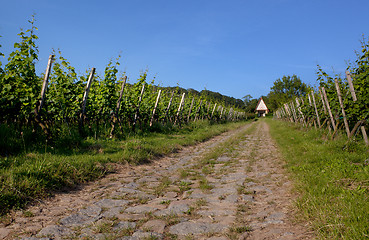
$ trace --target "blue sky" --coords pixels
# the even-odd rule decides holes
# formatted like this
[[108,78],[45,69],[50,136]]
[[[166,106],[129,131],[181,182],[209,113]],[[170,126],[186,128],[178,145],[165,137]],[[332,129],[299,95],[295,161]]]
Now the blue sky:
[[38,73],[44,72],[47,59],[53,48],[61,50],[63,55],[79,73],[84,73],[87,68],[96,67],[98,73],[102,75],[105,67],[110,59],[122,55],[120,71],[125,71],[131,82],[135,82],[142,70],[149,69],[149,80],[156,76],[156,83],[165,86],[178,86],[200,90],[206,89],[237,98],[241,98],[248,94],[255,98],[268,94],[274,81],[284,75],[296,74],[304,82],[312,85],[316,84],[316,65],[319,64],[329,72],[343,73],[347,65],[346,62],[355,60],[355,50],[360,50],[362,35],[369,36],[369,0],[363,0],[226,0],[189,0],[185,1],[165,0],[141,0],[101,1],[67,0],[61,1],[39,0],[1,0],[0,17],[1,52],[8,54],[13,50],[13,44],[19,40],[18,35],[20,28],[27,29],[29,26],[27,22],[35,12],[40,60],[37,65]]

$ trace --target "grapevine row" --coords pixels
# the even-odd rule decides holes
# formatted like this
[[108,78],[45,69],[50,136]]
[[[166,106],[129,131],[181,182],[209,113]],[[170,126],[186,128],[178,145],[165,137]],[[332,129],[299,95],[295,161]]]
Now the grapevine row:
[[2,69],[0,61],[0,125],[14,127],[17,132],[22,133],[24,129],[31,128],[36,132],[42,129],[48,139],[56,138],[63,135],[72,135],[76,132],[83,137],[123,137],[129,132],[136,131],[150,131],[173,125],[181,125],[188,122],[199,120],[208,120],[216,122],[243,120],[246,116],[242,109],[219,102],[207,96],[185,92],[181,89],[165,88],[154,85],[154,81],[147,82],[147,72],[142,73],[136,83],[130,85],[124,73],[118,76],[119,57],[109,62],[104,71],[103,77],[98,75],[93,68],[82,76],[77,76],[76,71],[65,58],[61,56],[61,51],[55,52],[50,56],[45,75],[42,78],[36,75],[35,64],[38,59],[38,49],[36,45],[36,39],[34,22],[32,19],[30,29],[19,34],[22,42],[13,44],[16,50],[9,55],[7,64]]
[[369,109],[369,42],[363,41],[361,51],[354,65],[348,67],[344,78],[338,75],[334,77],[328,75],[322,68],[318,66],[318,77],[319,87],[308,94],[304,97],[300,98],[296,98],[292,101],[283,104],[283,106],[274,113],[274,117],[288,121],[301,123],[305,126],[310,126],[314,125],[317,128],[328,128],[332,139],[336,136],[337,132],[344,129],[348,139],[352,139],[360,130],[366,144],[369,145],[366,132],[366,128],[368,123]]

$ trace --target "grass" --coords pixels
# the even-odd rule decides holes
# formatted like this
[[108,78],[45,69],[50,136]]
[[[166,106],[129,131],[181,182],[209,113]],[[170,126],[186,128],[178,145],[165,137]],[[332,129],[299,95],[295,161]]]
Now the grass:
[[[57,190],[70,190],[73,186],[100,178],[115,169],[111,163],[117,163],[142,164],[161,156],[178,150],[183,146],[192,145],[209,139],[226,131],[244,126],[245,122],[219,124],[215,125],[205,121],[199,121],[173,130],[169,133],[161,133],[155,132],[131,136],[127,136],[125,140],[105,139],[98,140],[90,139],[78,141],[74,148],[61,150],[54,146],[52,147],[45,141],[43,146],[33,150],[27,145],[28,137],[19,142],[20,150],[17,155],[10,155],[7,153],[0,153],[0,215],[6,214],[11,209],[17,209],[22,208],[30,202],[48,196],[53,192]],[[2,146],[5,141],[2,137]]]
[[158,197],[163,196],[163,195],[165,191],[172,182],[171,181],[169,178],[170,177],[165,176],[160,180],[160,184],[154,189],[154,194]]
[[190,190],[191,188],[192,183],[190,182],[182,181],[180,182],[179,183],[179,193],[182,194],[186,191]]
[[212,188],[213,190],[213,187],[208,181],[205,177],[204,177],[200,179],[199,182],[199,188],[204,192],[209,192]]
[[276,141],[286,161],[286,166],[295,179],[296,187],[299,197],[296,204],[302,217],[310,222],[311,226],[321,239],[369,239],[369,166],[364,161],[369,158],[368,149],[362,142],[352,141],[348,143],[344,135],[340,136],[335,141],[329,141],[325,140],[325,133],[314,129],[308,130],[297,125],[278,121],[266,120],[270,126],[272,136]]

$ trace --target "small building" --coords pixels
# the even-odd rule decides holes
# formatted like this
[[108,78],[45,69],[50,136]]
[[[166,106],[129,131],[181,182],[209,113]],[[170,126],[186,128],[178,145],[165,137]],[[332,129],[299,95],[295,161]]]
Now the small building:
[[269,111],[265,103],[262,98],[262,96],[259,100],[255,110],[258,114],[258,117],[263,116],[261,117],[265,117],[265,116]]

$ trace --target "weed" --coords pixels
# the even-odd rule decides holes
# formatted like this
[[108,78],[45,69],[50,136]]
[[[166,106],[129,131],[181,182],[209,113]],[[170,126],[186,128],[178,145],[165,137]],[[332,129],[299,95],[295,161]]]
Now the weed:
[[160,184],[154,189],[154,194],[159,197],[163,195],[165,188],[166,190],[171,183],[172,183],[170,179],[168,178],[170,177],[165,176],[160,180]]
[[198,199],[195,203],[196,208],[199,208],[208,204],[208,202],[203,198],[199,198],[201,199]]
[[237,212],[240,213],[245,213],[249,210],[249,206],[248,206],[245,204],[238,204],[237,207]]
[[237,227],[232,227],[228,230],[231,232],[237,233],[240,234],[245,232],[249,232],[253,230],[252,229],[250,226],[239,226]]
[[206,178],[202,178],[201,180],[200,178],[199,184],[200,186],[199,187],[203,192],[207,192],[211,190],[212,188],[213,190],[213,186],[210,184],[209,183],[207,179]]
[[191,189],[191,187],[189,187],[193,184],[191,182],[181,181],[179,184],[180,193],[182,194],[182,193]]
[[169,205],[171,202],[171,200],[163,200],[159,203],[165,205]]
[[178,239],[178,235],[165,232],[164,235],[163,239],[164,237],[164,239],[173,240],[177,240]]
[[29,217],[34,217],[34,215],[31,211],[27,210],[25,211],[23,211],[23,216],[28,218]]
[[222,200],[226,199],[226,195],[221,195],[217,198],[220,200]]
[[113,222],[107,222],[103,221],[105,222],[100,222],[95,225],[94,228],[94,232],[97,233],[106,233],[111,232],[112,228],[114,224]]

